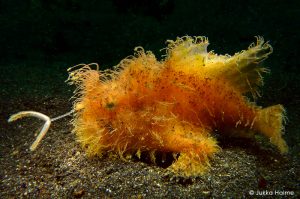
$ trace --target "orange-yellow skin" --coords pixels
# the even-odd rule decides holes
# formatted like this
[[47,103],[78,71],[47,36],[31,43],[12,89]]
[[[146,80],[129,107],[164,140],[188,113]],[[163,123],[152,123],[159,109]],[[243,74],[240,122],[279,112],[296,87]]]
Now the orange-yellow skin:
[[258,44],[250,46],[248,50],[232,57],[228,56],[219,56],[211,52],[206,53],[207,39],[202,37],[198,38],[185,37],[170,42],[166,59],[158,62],[150,51],[146,53],[140,49],[135,57],[124,59],[115,69],[102,72],[92,70],[88,64],[70,74],[70,81],[78,86],[78,92],[79,96],[74,105],[76,116],[73,122],[75,127],[74,131],[89,155],[118,154],[121,158],[128,157],[135,154],[139,157],[142,151],[148,151],[155,160],[155,152],[172,152],[181,156],[170,166],[170,170],[185,176],[198,175],[206,171],[209,165],[209,160],[219,149],[216,141],[213,137],[212,132],[217,131],[225,135],[234,133],[238,135],[244,133],[259,132],[268,137],[273,144],[277,146],[282,153],[287,152],[287,147],[281,136],[284,108],[280,105],[263,109],[248,101],[243,94],[249,92],[256,94],[256,87],[262,84],[261,73],[265,71],[258,63],[272,51],[271,47],[263,42],[262,38],[258,38]]

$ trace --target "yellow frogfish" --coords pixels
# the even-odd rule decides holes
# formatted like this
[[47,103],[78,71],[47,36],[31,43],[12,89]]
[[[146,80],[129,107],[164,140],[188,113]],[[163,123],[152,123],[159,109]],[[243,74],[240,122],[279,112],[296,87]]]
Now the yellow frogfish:
[[249,134],[259,133],[268,138],[272,144],[276,146],[281,153],[286,153],[288,148],[282,136],[284,130],[285,112],[283,105],[276,105],[264,108],[258,106],[245,96],[249,94],[256,98],[259,94],[258,89],[263,83],[262,75],[269,71],[260,64],[272,53],[272,46],[261,37],[257,37],[257,42],[250,45],[247,49],[233,55],[219,55],[211,51],[207,52],[208,41],[206,37],[193,37],[187,36],[167,41],[166,55],[164,59],[160,61],[156,59],[153,53],[149,51],[145,52],[142,47],[136,47],[134,55],[124,59],[113,69],[101,71],[92,68],[94,64],[82,64],[70,69],[68,82],[77,86],[74,105],[73,131],[76,135],[79,142],[90,156],[109,154],[125,159],[133,156],[140,157],[142,152],[148,152],[155,160],[155,153],[174,153],[175,162],[167,168],[173,172],[185,176],[196,176],[205,173],[210,166],[209,161],[220,149],[214,136],[215,132],[225,136],[242,136]]

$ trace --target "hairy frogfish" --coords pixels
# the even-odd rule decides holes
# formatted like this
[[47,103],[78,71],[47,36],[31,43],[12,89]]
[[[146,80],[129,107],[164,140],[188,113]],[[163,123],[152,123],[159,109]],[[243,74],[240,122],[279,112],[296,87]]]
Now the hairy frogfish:
[[[75,98],[73,109],[74,117],[72,122],[77,139],[89,156],[108,154],[125,159],[135,156],[140,157],[142,153],[150,153],[154,160],[156,152],[174,154],[175,161],[167,168],[177,174],[185,176],[196,176],[205,173],[210,166],[209,161],[220,149],[215,138],[215,132],[225,136],[233,135],[238,136],[249,134],[259,133],[268,138],[272,144],[276,146],[281,153],[286,153],[288,148],[282,136],[284,130],[285,112],[283,105],[276,105],[265,108],[259,107],[249,99],[259,97],[258,90],[263,83],[262,75],[269,71],[260,64],[272,53],[272,46],[261,37],[257,37],[257,42],[250,45],[247,49],[233,55],[219,55],[211,51],[207,52],[208,41],[206,37],[194,37],[187,36],[175,39],[175,41],[169,40],[164,59],[160,61],[156,59],[153,53],[149,51],[145,52],[142,47],[136,47],[134,55],[124,59],[113,69],[101,71],[92,68],[97,64],[81,64],[69,69],[69,83],[76,85]],[[10,122],[25,115],[16,114],[10,118]]]

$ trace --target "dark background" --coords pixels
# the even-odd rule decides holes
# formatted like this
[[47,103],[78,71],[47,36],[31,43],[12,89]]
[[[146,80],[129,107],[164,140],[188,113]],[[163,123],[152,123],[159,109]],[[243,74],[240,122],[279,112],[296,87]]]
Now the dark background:
[[62,0],[9,0],[0,2],[0,77],[1,101],[17,99],[30,99],[35,97],[46,100],[55,98],[68,99],[72,94],[73,89],[64,82],[67,78],[67,68],[80,63],[88,63],[95,62],[99,63],[102,69],[114,66],[122,59],[132,54],[135,46],[143,46],[145,50],[152,50],[159,59],[164,52],[159,50],[166,46],[165,40],[187,35],[194,36],[207,36],[211,42],[209,49],[221,54],[233,54],[248,47],[250,43],[255,41],[254,36],[260,35],[270,42],[275,51],[264,64],[272,70],[271,75],[266,75],[263,96],[257,103],[264,106],[281,103],[287,108],[290,121],[287,125],[294,131],[289,145],[299,145],[298,140],[291,142],[299,132],[295,125],[299,119],[297,113],[300,101],[299,82],[299,56],[300,10],[299,1],[283,0],[236,0],[228,1],[178,0],[104,0],[100,1]]
[[0,40],[1,50],[1,63],[9,63],[39,61],[48,64],[59,61],[65,62],[71,65],[81,62],[99,62],[103,64],[116,64],[119,60],[132,53],[134,47],[140,45],[146,49],[157,52],[164,47],[165,39],[174,39],[178,36],[189,35],[204,35],[210,38],[211,44],[210,48],[222,53],[226,52],[231,53],[246,47],[254,40],[254,36],[260,35],[271,41],[275,49],[275,54],[283,56],[278,61],[285,61],[289,63],[283,67],[289,71],[296,71],[296,55],[300,53],[296,46],[299,42],[299,1],[261,0],[204,1],[200,0],[189,1],[185,0],[145,0],[141,1],[135,0],[106,0],[98,1],[92,0],[87,3],[79,0],[33,0],[29,1],[15,0],[1,1],[0,7],[1,27],[1,36]]

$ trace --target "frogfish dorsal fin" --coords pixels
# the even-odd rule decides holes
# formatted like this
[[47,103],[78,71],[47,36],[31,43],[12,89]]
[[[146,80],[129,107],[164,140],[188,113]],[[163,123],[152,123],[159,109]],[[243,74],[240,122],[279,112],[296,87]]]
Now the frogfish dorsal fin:
[[169,43],[167,50],[166,63],[167,66],[172,68],[177,71],[181,71],[185,73],[192,74],[204,79],[222,79],[227,83],[232,85],[237,90],[243,94],[246,93],[251,93],[254,97],[259,96],[258,88],[263,85],[262,73],[268,72],[269,71],[260,64],[265,59],[272,53],[272,49],[271,45],[264,41],[263,37],[257,37],[257,42],[250,45],[247,50],[236,53],[232,56],[228,55],[219,55],[212,52],[207,52],[207,47],[209,43],[207,37],[191,37],[187,36],[185,37],[179,38],[175,41],[168,41]]

